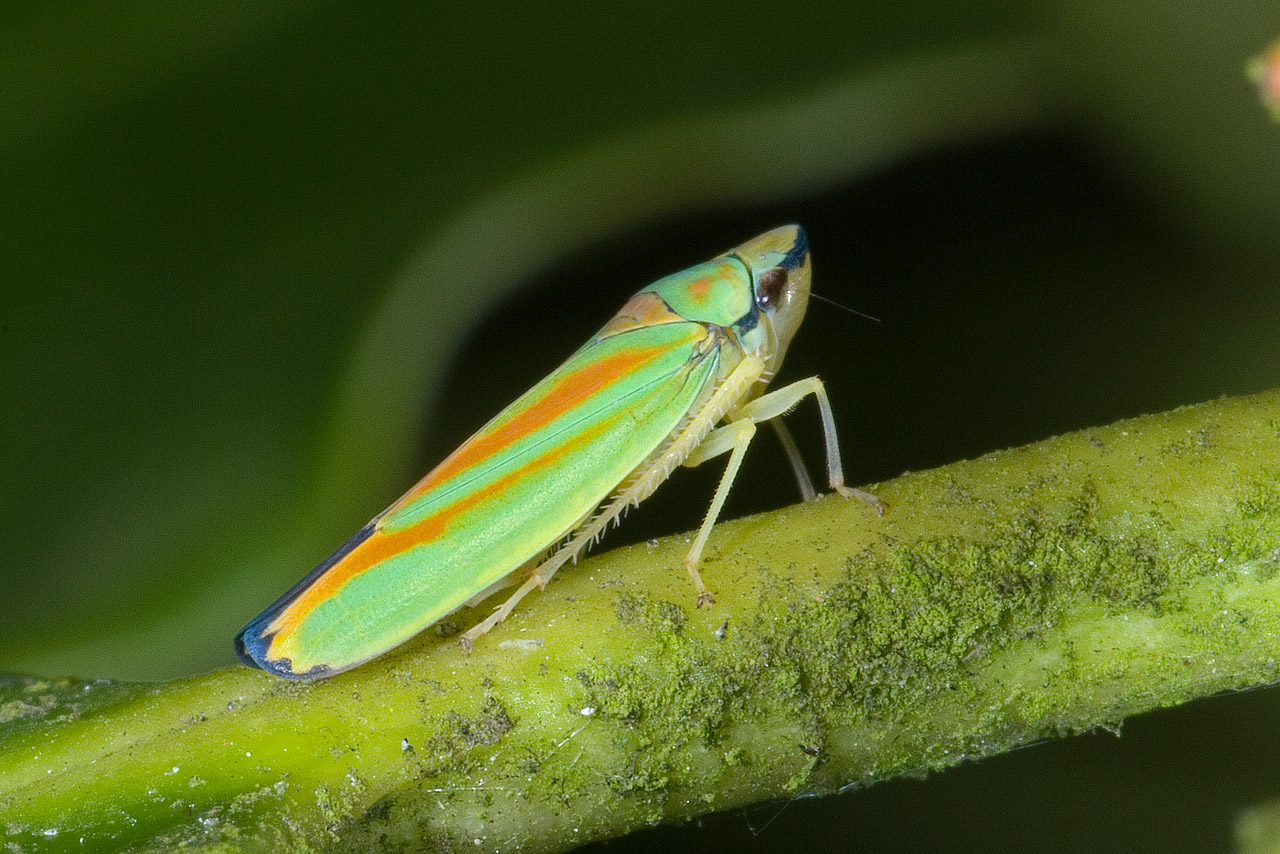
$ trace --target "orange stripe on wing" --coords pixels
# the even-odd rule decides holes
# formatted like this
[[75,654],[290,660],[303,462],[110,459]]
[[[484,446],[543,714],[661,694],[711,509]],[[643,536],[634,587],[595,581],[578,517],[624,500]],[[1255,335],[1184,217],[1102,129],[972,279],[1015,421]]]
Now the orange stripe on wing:
[[523,479],[555,465],[576,446],[591,441],[609,425],[604,423],[562,444],[488,485],[469,494],[405,529],[392,533],[377,530],[301,593],[278,614],[266,630],[277,634],[271,645],[271,657],[277,657],[276,644],[292,633],[313,609],[338,593],[348,581],[384,561],[416,547],[436,540],[444,534],[456,517],[482,503],[499,495]]
[[473,436],[425,476],[388,511],[387,515],[420,497],[432,488],[466,470],[503,452],[520,439],[549,424],[588,398],[604,390],[620,377],[637,369],[669,352],[669,345],[624,351],[588,364],[561,379],[542,397],[498,426],[490,433]]

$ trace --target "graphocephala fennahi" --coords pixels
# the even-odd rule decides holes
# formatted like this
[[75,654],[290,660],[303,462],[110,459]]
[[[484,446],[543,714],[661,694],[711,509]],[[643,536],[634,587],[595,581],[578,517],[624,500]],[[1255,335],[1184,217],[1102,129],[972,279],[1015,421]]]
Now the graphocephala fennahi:
[[[832,410],[822,383],[814,376],[763,394],[805,313],[810,287],[809,245],[804,230],[794,225],[774,229],[714,259],[656,281],[633,296],[609,322],[559,368],[510,405],[248,625],[235,639],[236,654],[246,663],[286,678],[320,678],[355,667],[402,643],[454,611],[524,577],[522,585],[489,616],[461,636],[464,648],[506,618],[520,599],[577,556],[629,507],[645,500],[678,465],[692,466],[729,452],[727,468],[685,562],[701,607],[713,601],[697,570],[701,553],[758,422],[779,418],[809,394],[818,400],[825,435],[829,484],[842,495],[859,497],[883,511],[877,498],[844,485]],[[774,420],[806,499],[815,494],[789,433]]]

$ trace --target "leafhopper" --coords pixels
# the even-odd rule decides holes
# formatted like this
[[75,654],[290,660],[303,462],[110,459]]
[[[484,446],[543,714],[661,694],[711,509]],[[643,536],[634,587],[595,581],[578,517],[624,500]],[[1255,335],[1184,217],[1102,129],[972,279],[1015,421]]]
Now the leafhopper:
[[397,646],[464,605],[480,601],[500,587],[521,584],[502,605],[460,637],[465,648],[506,618],[526,593],[545,586],[559,568],[576,557],[628,508],[648,498],[673,470],[728,454],[730,460],[684,563],[701,607],[714,601],[699,572],[699,558],[758,423],[769,421],[777,428],[806,499],[816,495],[792,439],[777,419],[809,395],[818,401],[825,438],[829,487],[847,497],[859,497],[883,513],[877,497],[845,486],[833,416],[822,381],[812,377],[766,392],[804,315],[810,291],[809,246],[804,230],[793,225],[776,228],[713,259],[656,281],[633,296],[610,321],[560,367],[511,404],[242,630],[234,644],[243,662],[286,678],[316,679],[350,669]]

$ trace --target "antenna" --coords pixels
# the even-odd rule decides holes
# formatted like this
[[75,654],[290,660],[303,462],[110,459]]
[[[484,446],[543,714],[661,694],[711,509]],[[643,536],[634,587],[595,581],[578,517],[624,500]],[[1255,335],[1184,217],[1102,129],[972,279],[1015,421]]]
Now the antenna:
[[876,322],[881,322],[880,318],[871,315],[851,308],[843,304],[828,298],[818,293],[811,291],[810,296],[851,313]]

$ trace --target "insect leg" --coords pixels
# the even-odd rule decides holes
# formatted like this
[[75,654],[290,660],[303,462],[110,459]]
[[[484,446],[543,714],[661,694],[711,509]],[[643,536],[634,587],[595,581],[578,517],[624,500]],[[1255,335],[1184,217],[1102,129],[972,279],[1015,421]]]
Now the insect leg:
[[739,469],[746,450],[756,432],[755,422],[749,418],[742,418],[711,432],[686,461],[685,465],[693,466],[705,460],[731,450],[730,458],[704,521],[684,561],[686,568],[695,587],[698,608],[713,604],[714,598],[703,582],[698,569],[702,551],[721,510],[733,481]]
[[790,431],[782,420],[777,417],[768,421],[778,438],[793,469],[801,495],[803,501],[812,501],[818,496],[797,445]]
[[786,413],[806,396],[813,395],[819,404],[826,446],[829,486],[844,497],[856,497],[876,509],[878,514],[883,515],[886,506],[879,498],[868,492],[845,486],[834,419],[829,400],[821,380],[816,377],[810,377],[769,392],[743,406],[737,415],[757,422],[775,418]]
[[[767,421],[775,431],[792,467],[803,502],[816,499],[817,495],[794,438],[784,423],[775,417]],[[733,436],[722,432],[731,428],[723,427],[714,430],[683,464],[688,467],[694,467],[707,460],[733,449]],[[751,418],[757,423],[765,419]]]
[[[483,621],[475,625],[460,637],[459,642],[466,651],[470,652],[476,640],[505,619],[523,597],[537,587],[545,587],[546,581],[541,579],[539,574],[540,566],[503,604],[499,606]],[[554,573],[554,567],[547,576],[547,581]]]

